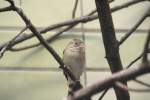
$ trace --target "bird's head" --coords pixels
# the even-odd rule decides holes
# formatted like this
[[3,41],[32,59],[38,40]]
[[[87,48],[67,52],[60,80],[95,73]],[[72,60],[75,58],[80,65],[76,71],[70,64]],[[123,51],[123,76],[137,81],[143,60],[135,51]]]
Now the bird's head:
[[78,39],[73,39],[69,44],[71,47],[79,50],[80,49],[84,49],[85,48],[85,44],[82,40]]

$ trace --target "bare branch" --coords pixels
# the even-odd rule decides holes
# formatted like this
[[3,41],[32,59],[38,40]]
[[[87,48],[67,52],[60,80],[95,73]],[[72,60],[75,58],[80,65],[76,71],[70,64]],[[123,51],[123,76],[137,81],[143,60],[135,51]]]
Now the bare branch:
[[[68,30],[75,26],[77,24],[73,24],[73,25],[67,27],[61,30],[57,33],[52,36],[51,36],[47,39],[45,40],[48,41],[49,43],[55,40],[59,35]],[[37,44],[33,44],[28,46],[17,48],[10,48],[11,51],[19,51],[28,49],[36,47],[41,45],[41,43],[35,43]]]
[[133,81],[137,83],[147,87],[150,88],[150,84],[148,84],[137,79],[133,79]]
[[[117,6],[113,8],[110,10],[109,8],[108,1],[104,0],[99,0],[101,1],[96,0],[97,8],[101,7],[98,5],[102,5],[104,7],[103,11],[98,9],[98,14],[101,13],[102,15],[102,19],[98,18],[102,21],[102,30],[103,36],[106,52],[106,57],[111,68],[112,73],[118,72],[110,77],[102,81],[100,81],[94,84],[94,85],[96,85],[91,88],[87,87],[76,92],[74,96],[72,97],[76,99],[80,98],[89,97],[100,91],[110,88],[111,87],[115,87],[116,92],[118,100],[122,99],[123,100],[125,96],[127,100],[128,98],[128,90],[131,91],[140,92],[145,91],[149,92],[149,89],[144,90],[129,88],[123,84],[126,84],[126,81],[131,80],[136,77],[150,72],[150,65],[146,63],[148,63],[147,55],[148,51],[148,47],[150,39],[150,33],[148,36],[147,41],[145,44],[144,53],[142,53],[144,64],[139,67],[126,69],[125,71],[119,71],[122,70],[122,66],[119,53],[119,46],[115,36],[115,33],[112,21],[110,12],[116,11],[129,6],[133,4],[135,4],[142,1],[150,1],[150,0],[136,0],[127,3],[122,6]],[[34,34],[27,35],[28,38],[20,37],[20,35],[16,36],[14,40],[3,45],[2,48],[0,45],[0,49],[2,52],[1,54],[3,55],[5,51],[9,49],[14,50],[22,50],[38,46],[41,44],[48,50],[60,65],[60,68],[64,70],[63,71],[65,75],[69,75],[72,80],[76,80],[72,74],[65,66],[61,58],[55,51],[48,43],[56,39],[59,35],[68,30],[72,28],[80,23],[84,23],[97,19],[98,17],[97,15],[93,15],[91,14],[95,14],[96,11],[91,12],[89,15],[79,18],[61,23],[56,24],[52,26],[50,26],[39,32],[36,28],[24,13],[22,10],[15,6],[14,1],[12,0],[5,0],[12,4],[8,7],[2,8],[1,7],[0,12],[10,11],[11,10],[15,11],[19,15],[28,27],[32,32]],[[31,45],[27,47],[21,48],[13,48],[12,46],[16,45],[16,44],[33,37],[35,36],[39,39],[40,43]],[[57,28],[64,27],[64,26],[68,26],[46,40],[43,38],[41,34]],[[123,38],[125,38],[121,44],[129,37],[145,19],[146,17],[150,15],[149,11],[147,15],[145,18],[144,17],[142,22],[139,22],[139,25],[135,26],[135,30],[133,28],[133,32],[128,34]],[[124,87],[125,88],[121,90],[120,86],[116,88],[115,85],[117,81],[122,82]],[[139,59],[142,57],[140,55],[140,57],[133,61],[129,66],[130,66]],[[107,91],[107,90],[101,95],[100,100],[104,96]],[[108,50],[108,47],[111,48],[112,52]],[[104,2],[104,5],[100,4],[100,2]],[[111,29],[107,31],[105,28],[109,29]],[[108,40],[107,42],[106,40],[106,35]],[[109,36],[108,33],[112,35]],[[75,13],[73,16],[75,17]],[[145,84],[143,83],[141,82],[141,84]],[[75,1],[78,2],[78,0]],[[109,25],[104,25],[107,24]]]
[[[111,9],[111,12],[117,11],[122,9],[125,8],[129,7],[130,6],[141,2],[148,1],[149,3],[149,0],[133,0],[131,1],[130,1],[121,5],[119,5]],[[96,8],[95,10],[94,10],[90,13],[94,13],[93,14],[97,12]],[[110,0],[113,2],[115,0]]]
[[72,18],[75,18],[76,13],[78,4],[78,0],[75,0],[74,7],[72,13]]
[[8,6],[10,7],[0,8],[0,12],[12,11],[10,10],[12,10],[12,6]]
[[134,92],[150,92],[150,89],[142,89],[132,88],[128,88],[129,91]]
[[12,0],[4,0],[8,2],[9,2],[11,6],[15,6],[14,1]]
[[130,62],[129,66],[128,64],[126,68],[129,68],[130,67],[136,62],[140,59],[142,58],[143,54],[142,52],[140,55],[131,62]]
[[128,87],[124,85],[121,83],[116,83],[118,84],[114,86],[119,87],[125,90],[127,90],[133,92],[150,92],[150,88],[145,89],[141,89]]
[[27,26],[21,30],[20,33],[19,33],[11,40],[1,49],[0,54],[0,60],[2,58],[5,52],[6,51],[8,51],[6,50],[10,48],[12,43],[25,31],[28,27]]
[[[107,0],[95,0],[98,13],[100,23],[102,34],[103,41],[106,54],[106,58],[110,67],[112,73],[114,73],[123,69],[122,63],[120,58],[118,42],[117,43],[115,32],[113,23],[111,14],[109,4]],[[130,100],[130,97],[128,91],[122,89],[118,87],[117,87],[115,88],[114,89],[116,94],[117,100]],[[121,82],[126,85],[128,84],[125,82]]]
[[[78,23],[82,22],[83,24],[84,22],[85,21],[85,23],[89,21],[90,21],[94,20],[98,18],[98,15],[89,16],[95,13],[97,11],[95,10],[93,11],[86,16],[84,17],[71,20],[64,22],[58,23],[47,27],[40,31],[41,34],[45,33],[54,29],[66,26],[70,27],[67,25],[71,25],[70,26],[74,24],[75,26],[79,24]],[[131,1],[127,3],[123,4],[119,6],[117,6],[111,9],[111,12],[114,12],[122,9],[135,4],[145,1],[149,1],[147,0],[133,0],[135,1]],[[24,41],[29,39],[35,36],[33,35],[35,34],[30,34],[26,35],[25,37],[23,37],[16,39],[12,45],[13,46]],[[5,43],[1,45],[0,46],[0,50],[1,50],[6,43]],[[58,35],[56,33],[56,37],[59,36],[61,34],[63,33],[61,33]],[[83,19],[84,21],[82,21]],[[67,30],[69,30],[68,28]],[[87,18],[88,17],[90,18]]]
[[[64,22],[57,24],[51,26],[44,29],[40,31],[41,35],[43,33],[45,33],[51,30],[62,27],[69,25],[71,25],[67,27],[73,27],[79,23],[80,22],[84,22],[82,23],[86,22],[85,23],[88,21],[93,20],[96,16],[97,15],[94,16],[82,17],[81,19],[79,18],[75,19],[65,22]],[[35,36],[33,35],[35,34],[29,34],[24,37],[18,38],[18,41],[17,39],[15,43],[14,41],[14,44],[11,45],[13,46],[24,41],[29,39]],[[0,47],[1,50],[2,48],[5,44],[2,44]],[[68,30],[72,28],[65,28],[67,29],[62,29],[64,30]],[[57,33],[56,36],[58,36]]]
[[[148,61],[148,54],[147,56],[149,49],[150,37],[150,28],[149,30],[146,42],[145,43],[144,49],[143,54],[144,52],[143,56],[143,60],[142,58],[143,63],[147,63]],[[149,11],[150,13],[150,8]]]
[[14,8],[12,9],[17,12],[17,13],[22,19],[31,31],[38,39],[41,43],[49,52],[49,53],[53,54],[52,55],[55,59],[60,65],[60,67],[64,72],[65,77],[67,73],[68,77],[69,75],[70,77],[74,82],[75,80],[75,78],[73,74],[65,67],[63,66],[65,66],[61,58],[60,57],[51,46],[48,45],[47,40],[46,42],[40,33],[39,33],[35,27],[27,17],[22,10],[14,5],[10,5]]
[[128,37],[137,29],[148,16],[149,10],[138,20],[138,22],[132,27],[134,28],[130,28],[132,29],[124,35],[119,42],[119,46],[120,45],[126,40],[127,40]]
[[[129,68],[130,67],[139,60],[143,57],[144,53],[143,52],[138,56],[132,61],[131,61],[129,65],[128,64],[126,68]],[[148,53],[150,53],[150,49],[149,48]]]
[[105,90],[104,91],[98,100],[102,100],[106,93],[108,92],[109,88]]
[[96,9],[92,11],[88,14],[91,15],[92,15],[96,13],[98,11]]
[[12,47],[8,50],[15,52],[26,50],[32,48],[37,47],[42,44],[40,43],[34,43],[36,44],[32,44],[27,46],[20,47],[14,48],[16,47]]
[[76,92],[75,92],[73,96],[68,97],[68,100],[80,100],[84,98],[85,97],[94,95],[106,89],[106,88],[110,88],[113,87],[114,83],[118,81],[128,81],[133,79],[137,77],[145,74],[150,73],[150,65],[148,64],[143,64],[143,65],[136,67],[132,67],[128,69],[123,70],[119,72],[113,74],[109,77],[103,80],[100,79],[100,80],[96,82],[91,85],[84,88]]

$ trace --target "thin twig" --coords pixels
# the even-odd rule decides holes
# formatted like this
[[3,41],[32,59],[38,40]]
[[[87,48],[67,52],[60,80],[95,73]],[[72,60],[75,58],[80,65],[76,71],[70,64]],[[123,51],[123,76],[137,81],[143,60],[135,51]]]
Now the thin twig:
[[[143,56],[143,60],[142,58],[143,63],[147,63],[148,61],[148,54],[150,41],[150,28],[148,34],[148,35],[145,43],[143,53],[144,53]],[[150,13],[150,8],[149,11]]]
[[134,63],[141,59],[143,55],[143,53],[140,54],[140,55],[131,62],[129,63],[131,64],[127,65],[127,67],[125,68],[127,68],[131,67]]
[[127,40],[130,35],[137,29],[148,16],[149,10],[138,20],[138,21],[131,29],[131,30],[124,35],[119,42],[119,46],[120,45],[126,40]]
[[137,4],[145,1],[150,2],[149,0],[134,0],[130,1],[119,6],[114,7],[114,10],[120,9],[118,10],[125,8],[126,8],[135,4]]
[[12,0],[4,0],[8,2],[9,2],[12,7],[15,6],[14,1]]
[[26,50],[32,48],[37,47],[42,44],[40,43],[36,43],[31,45],[20,47],[12,47],[8,50],[15,52]]
[[141,89],[128,87],[125,85],[119,82],[119,84],[117,81],[117,85],[114,86],[117,87],[115,86],[119,87],[125,90],[127,90],[133,92],[150,92],[150,87],[149,87],[146,89]]
[[[79,23],[81,22],[85,23],[89,21],[94,20],[96,17],[96,15],[93,16],[83,17],[80,19],[81,18],[74,19],[66,22],[58,23],[60,24],[51,25],[51,26],[44,29],[39,32],[42,34],[54,29],[66,26],[71,27],[73,24],[73,27]],[[14,42],[15,43],[11,45],[13,46],[24,41],[29,39],[35,36],[33,35],[35,34],[29,34],[24,37],[19,38]],[[2,47],[7,43],[3,44],[0,46],[0,49],[4,48]],[[62,30],[67,30],[65,29],[69,30],[69,28],[64,29]],[[57,34],[56,35],[57,37]]]
[[0,8],[0,12],[12,11],[10,10],[12,10],[12,6],[8,6],[10,7]]
[[75,0],[74,7],[72,13],[72,18],[75,18],[77,10],[78,2],[78,0]]
[[[111,13],[112,12],[123,9],[124,8],[126,8],[130,6],[141,2],[148,1],[149,3],[149,0],[132,0],[134,1],[130,1],[121,5],[119,5],[111,9]],[[98,11],[96,9],[92,11],[91,14],[94,14]],[[112,3],[114,0],[111,0]]]
[[25,31],[28,27],[27,26],[21,30],[15,37],[11,40],[1,49],[0,54],[0,60],[2,58],[4,54],[7,50],[8,49],[10,48],[12,43]]
[[[8,49],[11,51],[16,52],[25,50],[29,49],[40,46],[42,44],[40,43],[34,43],[36,44],[27,45],[29,46],[17,47],[12,47]],[[45,40],[48,41],[50,43],[57,39],[58,36],[64,32],[75,26],[76,25],[72,25],[74,26],[68,27],[60,31],[52,36],[49,37]],[[135,61],[134,59],[129,65],[128,64],[126,68],[129,68],[131,66],[137,61],[141,58],[142,58],[143,54],[142,52],[136,59],[135,57]]]
[[96,9],[92,11],[88,14],[90,15],[94,15],[97,11]]
[[109,88],[105,90],[104,91],[101,96],[100,96],[98,100],[102,100],[106,93],[108,92]]
[[[59,35],[68,30],[75,26],[76,24],[69,26],[68,27],[61,30],[52,36],[50,36],[50,37],[45,40],[49,42],[49,43],[55,40]],[[27,46],[15,48],[10,48],[11,51],[20,51],[32,48],[37,47],[41,45],[41,43],[37,43],[35,44],[34,44]]]
[[[129,65],[128,64],[126,68],[129,68],[130,67],[139,60],[143,57],[144,53],[143,52],[138,56],[132,61],[131,61]],[[147,53],[150,53],[150,49],[149,49]]]
[[[67,31],[72,28],[79,24],[80,23],[74,23],[76,24],[72,24],[66,28],[63,29],[57,33],[47,39],[46,41],[49,41],[49,43],[57,38],[57,36],[61,35],[63,32]],[[111,9],[111,12],[114,12],[126,7],[136,3],[142,2],[138,0],[134,0],[136,1],[132,1],[119,6],[117,6]],[[33,44],[25,47],[16,48],[12,48],[9,50],[14,51],[19,51],[28,49],[39,46],[40,45],[42,44],[38,43],[35,43],[37,44]],[[27,39],[29,39],[33,37],[35,35],[31,34],[30,35],[26,35],[23,39],[23,37],[18,40],[16,40],[16,44],[13,44],[12,46],[17,44]],[[51,30],[52,29],[56,28],[57,25],[60,25],[61,27],[61,24],[57,24],[50,26],[40,31],[40,33],[44,33]],[[98,10],[94,10],[90,12],[87,16],[90,16],[96,13],[97,11]],[[97,15],[94,16],[97,17]],[[1,49],[1,45],[0,47]]]
[[150,89],[142,89],[132,88],[128,88],[129,91],[134,92],[150,92]]
[[[80,18],[75,19],[64,22],[49,26],[40,31],[41,35],[43,33],[45,33],[54,29],[66,26],[75,24],[76,22],[76,26],[79,22],[83,22],[81,21],[87,19],[86,22],[94,20],[98,18],[98,15],[94,15],[88,19],[87,16],[89,16],[95,13],[96,9],[95,11],[93,11],[90,13],[88,13],[90,14],[84,17],[85,18],[81,17],[84,19],[79,20]],[[147,1],[149,0],[133,0],[135,1],[131,1],[126,3],[119,6],[117,6],[111,9],[111,12],[117,11],[130,6],[141,2]],[[33,35],[35,34],[30,34],[26,35],[25,37],[23,37],[16,39],[12,45],[13,46],[24,41],[29,39],[35,36]],[[1,50],[6,43],[3,43],[5,44],[0,45],[0,50]]]
[[149,88],[150,88],[150,84],[143,82],[137,79],[133,79],[133,81],[140,84]]

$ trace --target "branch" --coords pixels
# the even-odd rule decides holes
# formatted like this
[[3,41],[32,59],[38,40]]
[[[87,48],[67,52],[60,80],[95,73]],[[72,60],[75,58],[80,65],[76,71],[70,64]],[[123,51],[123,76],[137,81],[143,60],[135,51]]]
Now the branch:
[[120,46],[124,41],[128,39],[131,34],[136,31],[136,30],[148,16],[150,9],[138,20],[138,22],[132,27],[134,28],[130,28],[132,29],[124,35],[121,39],[119,43]]
[[[45,33],[54,29],[66,26],[76,24],[75,26],[79,24],[81,22],[83,21],[81,20],[85,20],[85,23],[86,22],[94,20],[98,18],[98,15],[89,16],[95,13],[97,11],[95,10],[93,11],[86,16],[81,18],[74,19],[67,21],[56,24],[49,26],[39,32],[42,34]],[[122,9],[127,7],[141,2],[147,1],[149,0],[133,0],[135,1],[131,1],[127,3],[123,4],[119,6],[117,6],[111,9],[111,12],[114,12]],[[16,39],[12,45],[13,46],[24,41],[29,39],[35,36],[33,35],[35,34],[30,34],[26,35],[25,37],[23,37]],[[1,45],[0,46],[0,50],[1,50],[6,43],[5,43]],[[63,33],[61,33],[58,35],[56,33],[56,37],[59,36],[61,34]],[[88,19],[86,20],[84,19]],[[87,18],[88,17],[90,18]]]
[[72,13],[72,18],[75,18],[75,16],[77,9],[78,4],[78,0],[75,0],[74,7]]
[[[98,16],[95,15],[93,16],[91,16],[79,18],[64,22],[52,25],[40,31],[41,35],[42,34],[54,29],[66,26],[71,27],[73,24],[73,27],[79,23],[81,23],[79,22],[85,23],[89,21],[93,20]],[[11,45],[13,46],[26,40],[30,39],[30,38],[34,37],[34,34],[29,34],[24,37],[19,38],[14,42],[15,43]],[[1,50],[2,48],[5,44],[2,44],[0,47]],[[71,26],[68,26],[69,25]]]
[[129,91],[134,92],[150,92],[150,89],[142,89],[132,88],[128,88]]
[[1,49],[0,54],[0,60],[2,58],[4,54],[7,50],[8,49],[10,48],[12,43],[25,31],[28,27],[27,26],[21,30],[20,33],[19,33],[11,40]]
[[137,79],[133,79],[133,81],[137,83],[147,87],[150,88],[150,84],[148,84]]
[[[106,0],[95,0],[98,13],[100,24],[102,33],[103,43],[104,41],[104,46],[106,54],[106,57],[112,73],[114,73],[123,69],[122,63],[120,58],[119,49],[118,43],[116,39],[114,27],[111,14],[108,1]],[[120,88],[116,87],[115,89],[114,87],[117,99],[118,100],[130,100],[130,97],[128,91],[124,90]],[[127,85],[126,82],[122,82],[122,83]]]
[[[147,35],[147,40],[146,40],[143,52],[144,53],[143,56],[143,60],[142,58],[143,63],[147,63],[148,61],[148,54],[147,56],[149,49],[150,37],[150,30],[149,28],[148,37]],[[150,8],[149,11],[150,13]]]
[[[126,68],[128,68],[132,66],[132,65],[143,57],[144,53],[142,52],[141,54],[132,61],[131,61],[129,65],[128,64]],[[149,48],[148,53],[150,53],[150,49]]]
[[126,85],[120,84],[118,81],[116,86],[115,84],[115,86],[123,89],[126,90],[133,92],[150,92],[150,88],[149,87],[146,89],[141,89],[128,87]]
[[109,88],[105,90],[104,91],[98,100],[102,100],[106,93],[108,92]]
[[10,10],[12,10],[12,6],[8,6],[10,7],[0,8],[0,12],[12,11]]
[[[135,4],[137,4],[145,1],[150,2],[149,0],[133,0],[131,1],[130,1],[121,5],[119,5],[111,9],[111,12],[117,11],[122,9],[125,8],[126,8]],[[94,10],[90,13],[93,14],[97,12],[96,8],[95,10]],[[114,1],[115,0],[111,0],[109,1],[110,3]],[[98,18],[98,17],[97,16],[97,18]]]
[[12,7],[16,6],[15,5],[13,0],[4,0],[8,2],[9,2]]
[[[45,40],[49,42],[49,43],[53,41],[60,35],[64,32],[70,29],[76,25],[77,24],[72,24],[74,25],[68,26],[68,27],[61,30],[57,33],[52,36],[51,36],[47,39]],[[37,44],[33,44],[28,46],[17,48],[10,48],[11,51],[20,51],[28,49],[35,47],[37,47],[41,45],[41,43],[35,43]]]
[[[139,56],[132,61],[126,68],[129,68],[130,67],[136,62],[143,57],[144,53],[143,51]],[[150,51],[149,49],[147,52],[148,54]]]
[[[10,5],[14,8],[12,9],[17,12],[17,13],[22,19],[31,31],[37,38],[41,43],[49,52],[49,53],[53,54],[52,55],[55,59],[60,65],[60,68],[64,71],[64,75],[67,76],[69,76],[74,82],[75,80],[75,78],[73,74],[65,67],[63,66],[65,66],[61,58],[60,57],[51,46],[48,45],[47,40],[46,42],[40,33],[39,33],[35,27],[27,17],[22,10],[14,5]],[[7,1],[11,1],[13,0],[9,0]]]
[[96,82],[91,85],[84,88],[76,92],[75,92],[73,96],[68,97],[68,100],[81,100],[85,97],[94,95],[106,89],[106,88],[110,88],[114,86],[113,85],[116,83],[114,82],[121,81],[128,81],[133,79],[137,77],[145,74],[150,73],[150,65],[148,64],[143,64],[143,65],[135,67],[132,67],[128,69],[123,70],[119,72],[113,74],[109,77],[103,80],[100,79],[100,80]]
[[126,68],[128,68],[132,66],[132,65],[140,59],[142,58],[143,54],[142,52],[137,58],[135,58],[129,65],[128,64]]

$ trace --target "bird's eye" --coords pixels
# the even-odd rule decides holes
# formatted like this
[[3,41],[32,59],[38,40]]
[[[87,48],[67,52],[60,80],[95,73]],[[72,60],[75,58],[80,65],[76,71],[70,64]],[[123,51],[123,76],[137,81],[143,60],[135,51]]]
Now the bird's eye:
[[74,45],[77,46],[80,44],[76,42],[75,41]]

